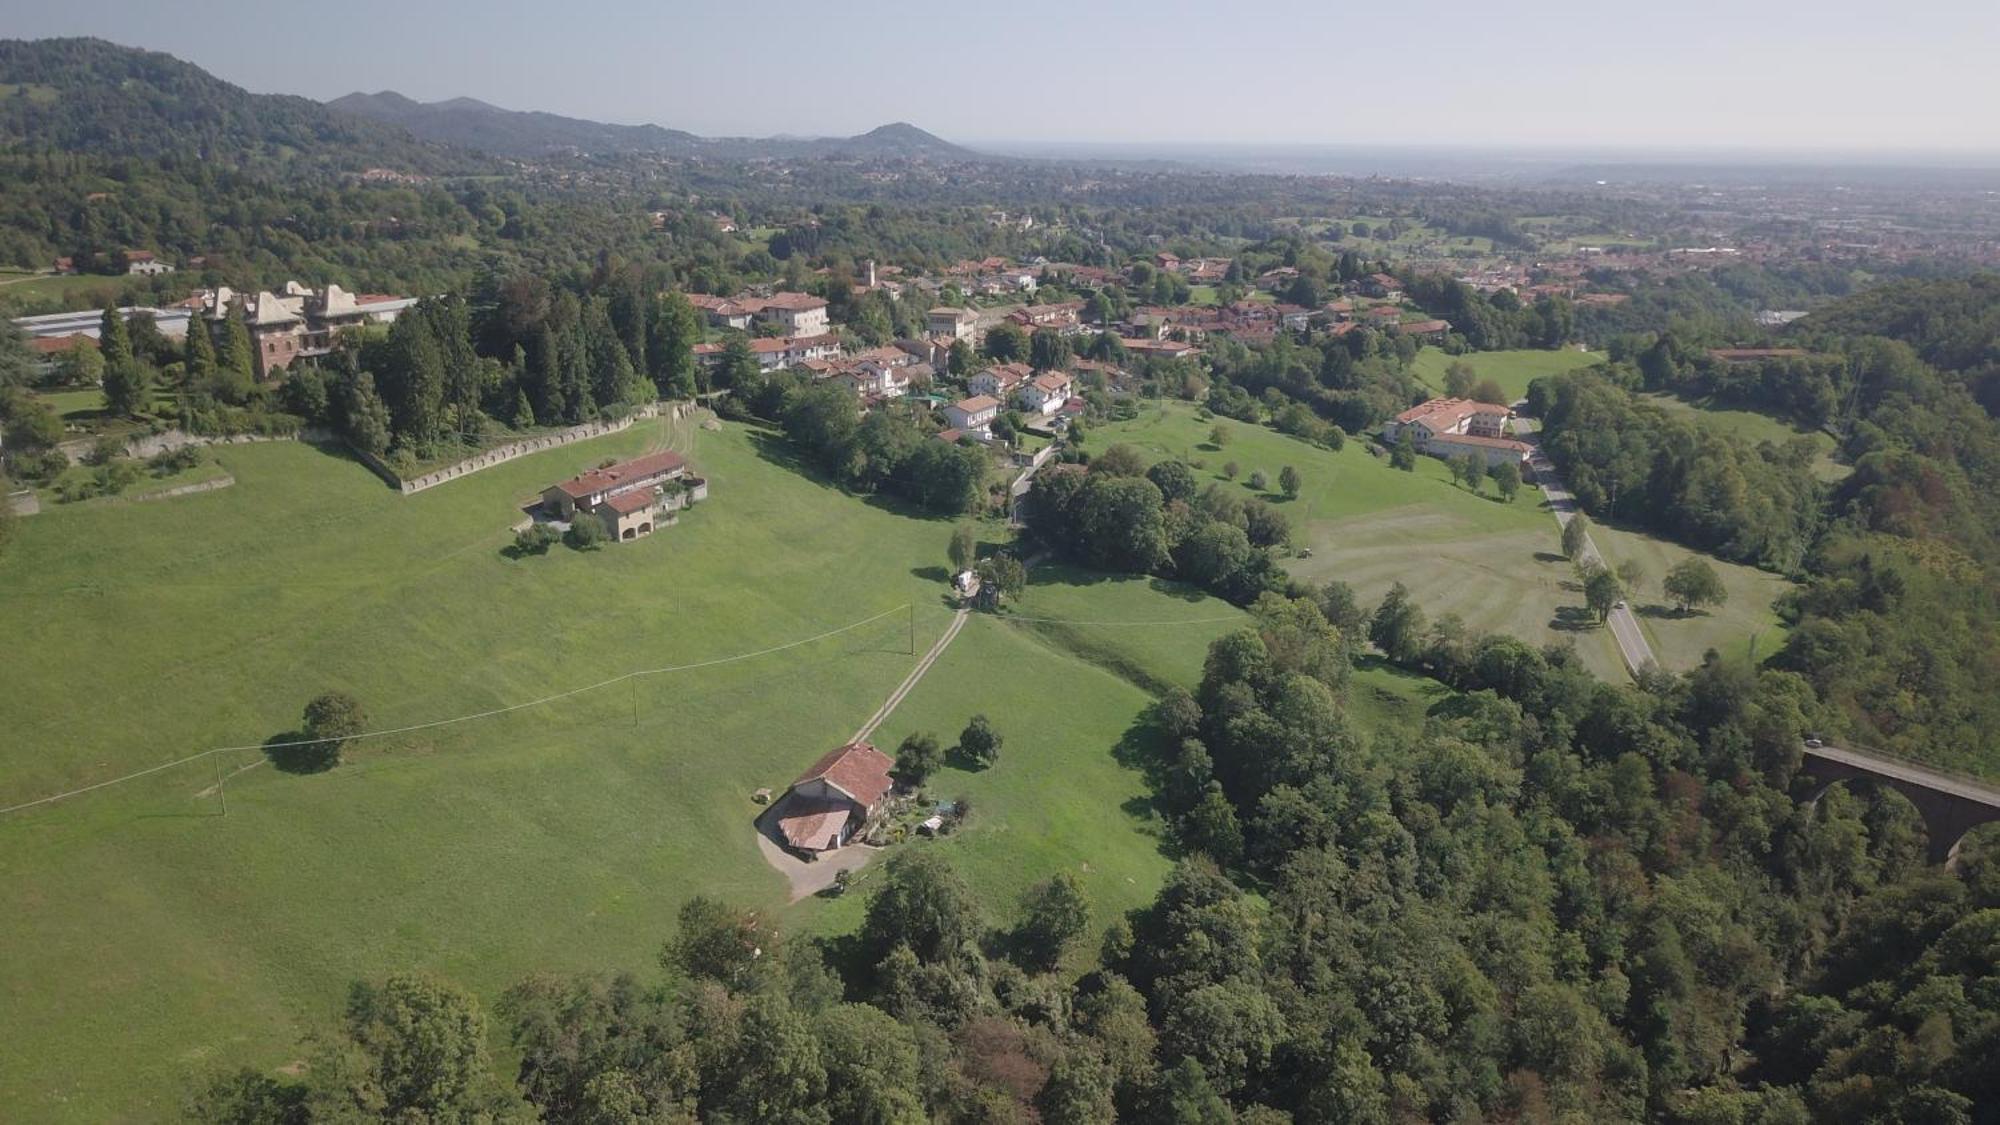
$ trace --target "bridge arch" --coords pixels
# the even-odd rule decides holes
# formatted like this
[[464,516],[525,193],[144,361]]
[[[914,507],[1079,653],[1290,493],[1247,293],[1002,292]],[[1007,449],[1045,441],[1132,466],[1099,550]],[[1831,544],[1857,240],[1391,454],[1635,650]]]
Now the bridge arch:
[[1965,834],[1982,824],[2000,821],[2000,799],[1967,787],[1946,775],[1916,769],[1886,759],[1879,762],[1857,761],[1858,753],[1842,751],[1839,758],[1808,749],[1801,763],[1801,772],[1810,780],[1811,787],[1803,801],[1810,809],[1831,786],[1861,778],[1899,793],[1913,805],[1921,817],[1928,839],[1928,861],[1954,867]]

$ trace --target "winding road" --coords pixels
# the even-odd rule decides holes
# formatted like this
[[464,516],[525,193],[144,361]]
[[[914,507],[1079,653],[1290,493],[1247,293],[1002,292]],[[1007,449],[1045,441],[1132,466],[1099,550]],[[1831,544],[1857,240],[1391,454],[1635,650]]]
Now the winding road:
[[[1538,423],[1518,413],[1525,404],[1525,400],[1512,404],[1517,413],[1514,424],[1516,437],[1535,446],[1528,463],[1561,530],[1580,514],[1573,495],[1567,489],[1552,463],[1538,445]],[[1627,667],[1635,675],[1648,666],[1658,667],[1658,662],[1628,603],[1622,599],[1608,614],[1607,622]],[[1577,563],[1609,566],[1586,531]]]

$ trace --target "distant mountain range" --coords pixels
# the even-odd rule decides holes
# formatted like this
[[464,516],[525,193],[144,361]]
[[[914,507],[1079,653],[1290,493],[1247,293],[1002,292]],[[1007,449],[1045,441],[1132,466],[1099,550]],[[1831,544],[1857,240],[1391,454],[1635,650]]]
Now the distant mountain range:
[[422,139],[513,157],[535,158],[569,154],[651,154],[742,159],[829,156],[948,160],[974,159],[978,155],[905,122],[885,125],[858,136],[839,138],[712,138],[652,124],[634,125],[611,124],[541,112],[509,110],[465,96],[426,104],[390,90],[371,94],[355,92],[325,104],[337,113],[400,126]]
[[0,41],[0,145],[7,150],[151,157],[174,156],[225,166],[307,166],[355,169],[384,165],[429,171],[457,161],[438,146],[421,143],[406,130],[335,112],[309,98],[250,93],[172,55],[124,47],[95,38]]
[[728,160],[842,158],[950,161],[982,158],[910,124],[897,123],[845,138],[709,138],[656,125],[615,125],[546,113],[508,110],[466,97],[425,104],[393,92],[351,94],[326,104],[297,96],[250,93],[170,54],[129,48],[91,37],[35,40],[0,40],[0,150],[68,152],[115,156],[182,157],[230,167],[303,167],[357,171],[379,166],[422,172],[446,172],[486,166],[488,157],[544,159],[573,154],[606,155],[643,154]]

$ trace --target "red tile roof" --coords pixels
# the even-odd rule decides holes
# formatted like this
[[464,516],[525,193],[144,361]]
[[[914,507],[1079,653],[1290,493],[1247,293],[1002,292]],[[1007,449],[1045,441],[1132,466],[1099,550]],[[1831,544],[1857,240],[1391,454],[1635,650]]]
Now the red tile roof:
[[1507,407],[1460,398],[1441,397],[1432,399],[1402,412],[1394,420],[1401,425],[1421,421],[1435,430],[1448,429],[1471,414],[1490,414],[1511,415],[1512,411]]
[[838,845],[841,832],[851,816],[851,808],[845,804],[824,801],[792,800],[777,823],[778,831],[792,847],[804,851],[821,851]]
[[828,307],[825,299],[810,294],[797,292],[779,292],[769,298],[743,302],[756,309],[776,309],[792,311],[802,311]]
[[647,488],[635,488],[628,491],[615,494],[603,502],[621,515],[630,515],[653,506],[655,498],[652,490]]
[[52,337],[31,337],[27,342],[31,350],[41,355],[56,355],[80,346],[95,348],[99,347],[98,340],[81,332],[68,335]]
[[824,780],[865,807],[873,808],[894,785],[889,772],[894,763],[891,758],[868,743],[850,743],[827,753],[792,783],[794,787],[816,780]]
[[576,500],[623,486],[632,487],[643,481],[664,476],[686,467],[685,459],[679,454],[669,451],[662,451],[582,474],[554,486]]

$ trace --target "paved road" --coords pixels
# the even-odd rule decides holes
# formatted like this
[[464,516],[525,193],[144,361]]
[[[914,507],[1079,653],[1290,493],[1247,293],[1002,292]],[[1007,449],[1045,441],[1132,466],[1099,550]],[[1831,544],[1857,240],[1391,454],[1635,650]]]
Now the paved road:
[[[1608,614],[1607,621],[1627,668],[1635,674],[1649,665],[1657,666],[1657,660],[1630,607],[1622,602]],[[1537,445],[1528,462],[1561,529],[1579,514],[1575,500],[1557,473],[1553,464]],[[1536,441],[1538,426],[1534,420],[1518,414],[1525,401],[1514,403],[1516,435],[1531,444]],[[1578,562],[1608,566],[1587,532]]]

